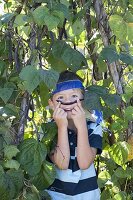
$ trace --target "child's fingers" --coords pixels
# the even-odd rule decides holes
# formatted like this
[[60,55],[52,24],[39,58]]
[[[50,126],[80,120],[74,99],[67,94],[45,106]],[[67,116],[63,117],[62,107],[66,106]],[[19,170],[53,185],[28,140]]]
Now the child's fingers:
[[84,112],[84,110],[82,106],[81,102],[78,98],[77,103],[77,104],[80,109],[80,110]]

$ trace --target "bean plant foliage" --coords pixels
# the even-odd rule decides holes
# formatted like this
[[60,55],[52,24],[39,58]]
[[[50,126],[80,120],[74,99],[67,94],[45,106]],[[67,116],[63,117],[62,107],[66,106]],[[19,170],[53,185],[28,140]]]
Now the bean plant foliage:
[[55,167],[48,158],[48,154],[56,144],[57,128],[55,124],[50,122],[52,114],[48,109],[48,100],[61,71],[69,69],[77,73],[84,81],[84,85],[86,88],[84,104],[86,111],[99,110],[103,112],[103,151],[101,156],[96,158],[95,164],[98,172],[98,182],[101,192],[101,200],[129,200],[133,199],[133,137],[132,121],[133,119],[133,87],[132,83],[133,75],[132,71],[133,61],[133,0],[41,0],[4,0],[0,0],[0,7],[4,9],[0,14],[0,200],[33,200],[50,199],[45,189],[54,181],[56,174]]

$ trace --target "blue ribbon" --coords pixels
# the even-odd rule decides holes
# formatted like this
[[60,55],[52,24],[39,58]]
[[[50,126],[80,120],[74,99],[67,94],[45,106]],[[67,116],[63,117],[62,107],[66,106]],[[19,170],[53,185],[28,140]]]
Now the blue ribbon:
[[56,88],[52,93],[53,95],[61,91],[72,89],[83,89],[84,91],[84,87],[81,81],[79,80],[68,80],[70,81],[66,81],[58,83],[57,82]]

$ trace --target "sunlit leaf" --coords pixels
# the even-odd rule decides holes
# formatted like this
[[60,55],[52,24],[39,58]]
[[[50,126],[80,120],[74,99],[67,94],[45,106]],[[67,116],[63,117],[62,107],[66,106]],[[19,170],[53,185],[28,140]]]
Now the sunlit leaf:
[[12,159],[12,157],[15,157],[19,151],[16,146],[11,145],[9,146],[5,146],[4,151],[5,157],[9,159]]
[[15,19],[14,24],[15,27],[20,26],[24,26],[26,22],[25,18],[26,20],[26,15],[22,14],[18,14],[20,15],[17,15]]
[[98,176],[98,184],[100,188],[103,187],[108,180],[111,180],[111,175],[109,173],[109,171],[108,173],[105,169],[104,171],[101,171]]
[[110,147],[109,152],[111,158],[119,165],[125,169],[125,164],[127,161],[128,154],[129,152],[129,148],[128,143],[124,142],[117,142],[116,144],[112,144],[114,145]]
[[73,34],[76,35],[80,35],[84,30],[84,25],[82,21],[78,19],[72,24],[72,26]]
[[124,115],[125,119],[128,120],[133,120],[133,107],[131,106],[130,106],[126,108],[124,112],[125,112]]
[[7,160],[4,164],[5,167],[10,169],[14,169],[18,170],[20,166],[20,163],[19,165],[18,161],[11,159],[12,160]]
[[35,21],[39,26],[43,26],[45,23],[44,18],[48,13],[48,8],[43,6],[40,6],[37,8],[32,12],[33,16],[33,17]]
[[114,196],[114,200],[123,200],[128,199],[126,198],[127,196],[126,192],[120,191],[119,193]]
[[127,33],[127,26],[125,22],[121,16],[117,15],[111,15],[110,20],[109,18],[109,23],[111,28],[113,32],[119,40],[123,42],[124,41],[126,41]]

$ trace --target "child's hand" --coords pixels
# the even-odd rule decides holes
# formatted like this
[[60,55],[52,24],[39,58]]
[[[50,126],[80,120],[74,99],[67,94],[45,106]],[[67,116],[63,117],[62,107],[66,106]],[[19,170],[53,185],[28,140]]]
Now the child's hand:
[[53,118],[55,121],[58,127],[59,128],[63,127],[67,127],[68,125],[67,114],[61,107],[60,109],[60,104],[62,103],[59,102],[56,107],[53,113]]
[[86,123],[85,112],[81,104],[80,100],[77,100],[77,105],[73,108],[72,113],[72,118],[75,125],[77,129],[83,127]]

